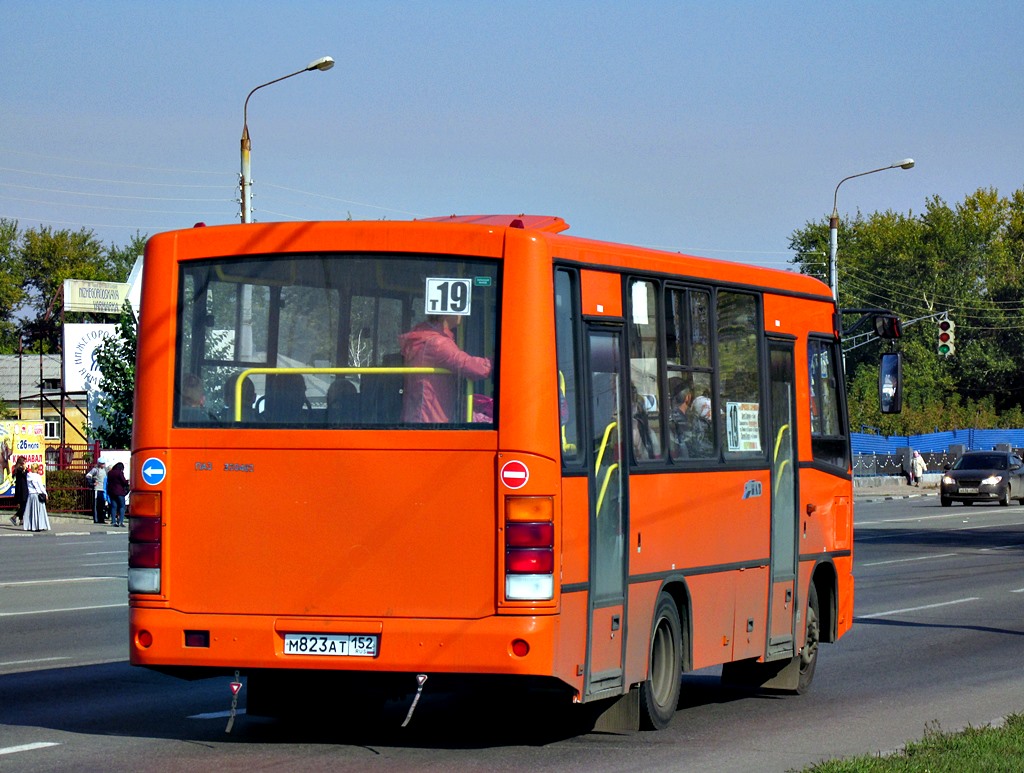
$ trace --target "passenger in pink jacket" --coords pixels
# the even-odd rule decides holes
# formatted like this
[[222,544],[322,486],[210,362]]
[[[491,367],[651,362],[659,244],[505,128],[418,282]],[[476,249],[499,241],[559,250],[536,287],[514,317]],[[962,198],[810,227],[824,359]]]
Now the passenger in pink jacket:
[[457,404],[459,377],[477,379],[489,377],[493,368],[489,358],[472,356],[462,351],[455,342],[453,330],[461,324],[461,315],[431,317],[417,325],[409,332],[399,336],[401,351],[407,367],[437,367],[447,369],[451,374],[408,374],[405,378],[403,406],[403,421],[419,423],[446,423],[452,421]]

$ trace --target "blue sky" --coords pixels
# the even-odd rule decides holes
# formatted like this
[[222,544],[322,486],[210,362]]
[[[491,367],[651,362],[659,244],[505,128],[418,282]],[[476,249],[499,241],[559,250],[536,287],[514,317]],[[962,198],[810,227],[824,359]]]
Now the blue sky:
[[933,195],[953,205],[981,186],[1007,195],[1024,185],[1024,5],[1018,2],[576,2],[471,2],[458,0],[411,2],[34,2],[5,0],[0,87],[0,215],[28,227],[91,228],[104,243],[125,244],[133,234],[238,221],[237,185],[243,104],[249,90],[331,54],[338,64],[328,72],[310,72],[257,91],[249,104],[255,220],[401,218],[516,211],[562,216],[575,234],[783,268],[791,232],[830,213],[835,185],[844,177],[912,156],[915,169],[888,171],[844,183],[838,195],[841,214],[887,210],[920,213]]

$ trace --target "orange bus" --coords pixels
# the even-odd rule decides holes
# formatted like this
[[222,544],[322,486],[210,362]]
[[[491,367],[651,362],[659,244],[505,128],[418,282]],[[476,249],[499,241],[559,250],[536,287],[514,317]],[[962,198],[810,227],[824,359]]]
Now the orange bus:
[[129,574],[131,663],[191,678],[238,671],[247,676],[249,710],[272,710],[289,685],[334,677],[370,696],[399,685],[415,690],[417,675],[506,680],[559,690],[577,704],[615,698],[648,728],[665,728],[677,708],[682,672],[722,664],[724,679],[801,692],[811,683],[820,642],[835,642],[852,623],[852,476],[835,304],[826,285],[803,275],[573,237],[561,218],[519,215],[440,218],[407,222],[300,222],[201,227],[153,236],[146,249],[138,344]]

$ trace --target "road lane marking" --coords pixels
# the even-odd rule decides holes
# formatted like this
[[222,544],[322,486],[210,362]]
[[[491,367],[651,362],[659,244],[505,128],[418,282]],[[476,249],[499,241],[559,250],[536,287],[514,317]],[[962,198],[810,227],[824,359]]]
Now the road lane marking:
[[119,580],[126,580],[125,576],[107,576],[103,577],[83,577],[56,579],[31,580],[19,581],[0,582],[0,588],[7,587],[41,585],[62,583],[85,582]]
[[62,745],[57,742],[34,742],[36,743],[25,744],[17,746],[7,747],[0,748],[0,755],[3,755],[35,750]]
[[956,556],[956,553],[949,553],[945,554],[941,554],[915,557],[909,558],[870,562],[859,564],[862,567],[887,565],[908,562],[941,558]]
[[855,615],[855,620],[860,618],[860,620],[877,618],[906,613],[932,609],[937,608],[980,600],[980,597],[971,597],[952,601],[916,607],[892,610],[865,615]]
[[41,658],[35,659],[14,661],[0,662],[0,667],[13,666],[48,662],[64,660],[70,660],[71,658],[67,656],[63,656],[59,657]]
[[127,607],[128,603],[122,603],[118,604],[113,604],[54,609],[37,610],[18,612],[0,612],[0,617],[8,617],[34,615],[68,612],[85,611],[110,608]]

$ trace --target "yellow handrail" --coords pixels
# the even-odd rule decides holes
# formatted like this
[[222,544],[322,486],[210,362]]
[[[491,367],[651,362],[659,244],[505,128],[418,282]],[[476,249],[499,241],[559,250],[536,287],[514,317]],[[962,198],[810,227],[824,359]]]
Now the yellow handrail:
[[291,367],[287,368],[259,367],[245,369],[237,376],[234,388],[234,421],[239,423],[242,419],[242,385],[247,376],[261,374],[283,374],[288,373],[311,374],[333,374],[337,375],[356,374],[451,374],[449,370],[443,368],[412,366],[395,366],[391,367],[331,367],[327,368],[313,367]]
[[617,422],[611,422],[606,426],[600,446],[595,467],[595,476],[600,469],[602,460],[607,446],[610,433],[614,430],[617,425]]
[[611,475],[618,469],[618,463],[613,463],[607,470],[599,494],[595,516],[595,518],[599,518],[606,490],[610,482]]

